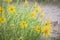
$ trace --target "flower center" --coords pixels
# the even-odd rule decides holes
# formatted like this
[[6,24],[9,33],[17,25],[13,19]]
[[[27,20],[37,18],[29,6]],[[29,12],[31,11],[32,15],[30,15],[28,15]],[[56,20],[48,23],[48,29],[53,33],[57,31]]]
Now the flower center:
[[47,32],[49,31],[45,30],[45,34],[47,34]]
[[1,14],[2,12],[2,10],[0,10]]
[[13,10],[13,8],[10,9]]

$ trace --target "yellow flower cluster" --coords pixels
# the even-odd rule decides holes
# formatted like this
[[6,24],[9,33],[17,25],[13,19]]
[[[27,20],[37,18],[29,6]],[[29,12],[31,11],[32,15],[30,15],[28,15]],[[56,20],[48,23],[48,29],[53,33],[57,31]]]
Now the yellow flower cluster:
[[[28,37],[33,36],[31,34],[35,35],[33,33],[37,33],[36,35],[38,34],[39,35],[42,33],[43,35],[46,36],[46,38],[51,35],[51,32],[52,32],[52,27],[51,27],[51,20],[49,19],[45,23],[42,22],[41,24],[40,21],[39,22],[37,17],[39,16],[37,14],[39,14],[40,13],[42,15],[40,16],[42,20],[44,20],[45,14],[44,12],[39,5],[37,5],[37,3],[35,3],[34,7],[32,8],[32,11],[30,12],[30,9],[28,10],[27,6],[26,6],[27,10],[25,10],[25,8],[20,10],[18,9],[19,11],[16,10],[16,6],[13,5],[7,6],[7,9],[6,10],[7,10],[7,13],[5,12],[5,9],[3,7],[0,7],[0,14],[5,14],[5,15],[3,15],[0,17],[0,23],[3,23],[3,24],[7,22],[9,22],[7,23],[7,26],[9,26],[11,29],[8,30],[12,30],[13,29],[14,32],[16,32],[17,30],[18,34],[16,33],[17,35],[16,36],[19,34],[21,34],[23,36],[25,35],[26,36],[28,33],[25,35],[25,32],[29,32],[30,33],[30,36]],[[28,0],[25,0],[25,4],[28,5],[29,3]],[[12,0],[5,0],[6,2],[12,2]],[[23,37],[20,37],[19,40],[23,40]],[[29,11],[29,12],[27,12],[27,10]],[[21,29],[22,29],[22,32],[21,32]],[[10,16],[9,14],[11,14]],[[31,20],[29,18],[31,18]],[[33,31],[31,31],[32,29]],[[15,14],[15,13],[17,13]],[[28,13],[30,13],[28,14]],[[8,14],[6,15],[6,14]],[[12,15],[12,14],[14,14]],[[18,16],[18,15],[20,15]],[[25,29],[27,29],[25,30]],[[20,11],[20,12],[19,11]],[[43,23],[43,24],[42,24]],[[33,26],[33,27],[32,26]],[[31,28],[32,27],[32,28]],[[24,29],[24,30],[23,30]],[[30,32],[31,32],[31,33]],[[21,33],[22,33],[22,34]]]
[[42,26],[37,26],[34,28],[32,29],[35,30],[39,35],[41,31],[42,33],[43,31],[43,35],[46,36],[47,39],[51,34],[52,32],[51,20],[47,20],[44,24],[44,26],[40,27]]
[[[10,14],[13,14],[15,11],[15,6],[9,6],[8,9],[7,9]],[[4,16],[5,10],[3,7],[0,7],[0,15]],[[4,17],[0,17],[0,21],[1,23],[5,23],[6,22],[6,18]]]
[[47,37],[51,35],[52,31],[51,22],[51,20],[47,20],[43,28],[44,35]]
[[6,18],[1,16],[5,13],[5,9],[2,7],[0,7],[0,15],[1,15],[0,19],[0,23],[5,23],[6,22]]
[[[0,7],[0,16],[1,14],[0,19],[0,23],[5,23],[6,22],[6,18],[4,17],[5,13],[5,9],[2,7]],[[15,6],[10,6],[7,8],[8,12],[8,13],[12,14],[16,12]]]

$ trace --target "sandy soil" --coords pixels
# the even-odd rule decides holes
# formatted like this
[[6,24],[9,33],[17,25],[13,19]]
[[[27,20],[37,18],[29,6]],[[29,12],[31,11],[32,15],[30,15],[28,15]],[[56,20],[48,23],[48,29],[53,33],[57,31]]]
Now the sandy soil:
[[[45,20],[46,19],[50,18],[52,21],[52,23],[53,27],[52,25],[53,31],[53,32],[51,36],[51,38],[58,38],[56,37],[60,35],[60,30],[59,32],[60,28],[60,5],[49,4],[45,5],[44,4],[40,4],[41,8],[44,10],[46,18],[45,16]],[[52,39],[50,40],[54,40],[56,39]]]

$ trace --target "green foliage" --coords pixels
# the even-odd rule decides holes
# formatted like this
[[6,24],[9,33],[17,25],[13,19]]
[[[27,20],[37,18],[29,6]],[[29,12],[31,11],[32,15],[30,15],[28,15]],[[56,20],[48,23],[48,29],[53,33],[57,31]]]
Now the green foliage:
[[[36,5],[32,5],[31,6],[29,5],[25,5],[29,3],[28,2],[27,0],[24,4],[23,2],[23,5],[19,5],[18,2],[19,4],[19,0],[16,0],[17,2],[13,4],[9,3],[12,1],[7,0],[9,1],[4,1],[2,5],[4,6],[0,7],[0,40],[41,40],[39,39],[43,36],[43,32],[42,28],[46,26],[45,25],[43,21],[42,20],[44,17],[44,12],[42,11],[41,10],[40,6],[37,6],[37,2]],[[50,34],[50,21],[46,22],[48,23],[47,26],[48,24],[47,29],[47,30],[49,33]],[[39,22],[38,18],[39,20],[38,15],[39,15],[41,18]],[[42,16],[40,15],[38,14],[42,14]],[[35,8],[36,7],[38,8]],[[37,10],[37,11],[36,12],[36,10]],[[42,19],[42,17],[43,17],[43,18]],[[48,28],[48,26],[49,26],[49,27]],[[47,36],[48,36],[48,35],[47,34]],[[49,30],[49,31],[48,31],[48,30]]]

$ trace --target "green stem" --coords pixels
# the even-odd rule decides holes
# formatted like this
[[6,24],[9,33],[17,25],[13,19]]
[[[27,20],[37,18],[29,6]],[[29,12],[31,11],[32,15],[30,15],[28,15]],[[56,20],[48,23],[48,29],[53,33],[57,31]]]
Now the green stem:
[[46,37],[46,40],[48,40],[48,37]]
[[17,4],[18,6],[19,0],[17,0],[16,6]]

